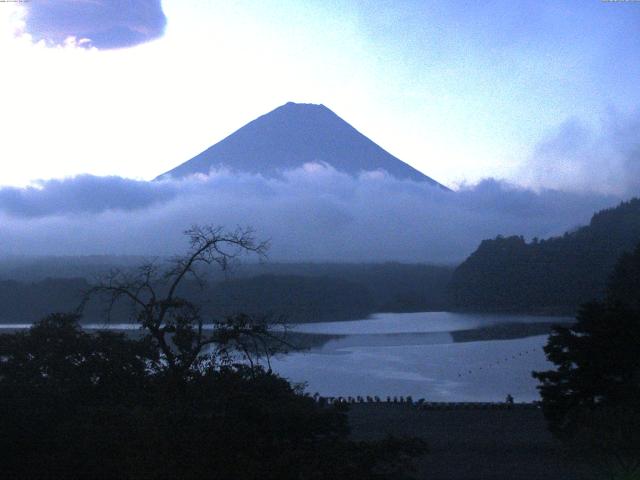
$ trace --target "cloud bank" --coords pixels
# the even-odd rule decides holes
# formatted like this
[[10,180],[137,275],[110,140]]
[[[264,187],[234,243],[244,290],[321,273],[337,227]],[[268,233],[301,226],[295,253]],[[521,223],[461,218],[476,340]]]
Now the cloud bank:
[[589,191],[627,196],[640,194],[640,108],[629,113],[625,113],[611,109],[603,117],[598,125],[591,126],[576,118],[566,120],[537,144],[531,157],[523,170],[523,176],[532,185],[545,185],[551,188],[576,191]]
[[25,29],[36,41],[43,40],[53,44],[60,45],[73,39],[76,44],[95,47],[99,49],[114,49],[134,46],[161,37],[167,22],[159,0],[31,0],[26,5]]
[[27,189],[0,188],[0,253],[51,255],[86,254],[128,254],[154,256],[179,253],[185,250],[186,242],[181,232],[193,224],[213,224],[227,227],[252,226],[260,239],[271,239],[271,260],[312,261],[389,261],[449,263],[461,260],[474,250],[482,239],[499,235],[522,234],[528,237],[547,237],[588,222],[594,211],[617,204],[619,199],[610,195],[571,193],[549,190],[535,192],[494,180],[487,180],[451,193],[419,182],[397,180],[381,172],[370,172],[354,177],[341,173],[326,165],[309,165],[287,172],[279,179],[220,171],[187,179],[146,182],[113,177],[81,176],[63,180],[45,181]]

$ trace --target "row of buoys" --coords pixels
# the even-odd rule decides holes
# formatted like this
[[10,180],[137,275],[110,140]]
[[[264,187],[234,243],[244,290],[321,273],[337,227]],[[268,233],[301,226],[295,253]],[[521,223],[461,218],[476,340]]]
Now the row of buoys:
[[[387,396],[385,400],[378,396],[340,396],[336,397],[332,396],[321,396],[317,393],[315,393],[312,398],[317,402],[323,404],[344,404],[367,403],[391,403],[408,404],[413,405],[415,400],[410,396]],[[414,403],[419,404],[425,402],[423,398]]]
[[469,369],[462,372],[458,372],[457,377],[462,377],[466,375],[470,375],[480,370],[492,368],[496,366],[510,361],[522,356],[536,352],[536,349],[528,349],[512,354],[510,357],[508,356],[503,359],[496,360],[495,362],[489,363],[479,367],[476,369]]
[[403,404],[416,407],[422,410],[441,410],[464,409],[488,409],[523,408],[539,408],[538,402],[524,403],[513,404],[513,397],[508,396],[506,402],[429,402],[422,398],[414,402],[411,396],[387,396],[385,400],[378,396],[321,396],[317,393],[312,397],[320,406],[337,405],[360,404],[368,403],[373,404]]

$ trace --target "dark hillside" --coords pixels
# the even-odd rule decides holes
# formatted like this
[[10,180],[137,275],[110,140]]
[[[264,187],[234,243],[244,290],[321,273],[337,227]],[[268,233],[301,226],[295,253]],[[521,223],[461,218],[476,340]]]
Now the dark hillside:
[[455,270],[450,285],[450,293],[455,308],[472,310],[553,313],[573,313],[577,306],[593,298],[599,298],[603,295],[608,278],[618,258],[624,253],[632,250],[640,240],[640,199],[633,199],[616,207],[598,212],[592,218],[590,224],[560,237],[526,242],[523,237],[498,237],[492,240],[484,240],[473,254]]

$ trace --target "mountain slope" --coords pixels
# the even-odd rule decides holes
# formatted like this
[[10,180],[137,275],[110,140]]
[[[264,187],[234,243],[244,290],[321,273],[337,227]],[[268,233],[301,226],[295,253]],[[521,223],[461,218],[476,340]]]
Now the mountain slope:
[[499,237],[493,240],[484,240],[473,254],[455,270],[449,288],[455,308],[468,310],[555,313],[572,313],[581,303],[603,296],[610,273],[619,257],[626,252],[632,251],[640,241],[640,199],[633,199],[614,208],[601,211],[594,215],[589,225],[559,237],[527,243],[522,237]]
[[158,180],[167,177],[179,178],[198,173],[207,173],[213,168],[225,167],[233,171],[257,173],[270,177],[277,177],[283,172],[311,162],[325,162],[340,171],[355,175],[362,171],[384,170],[397,178],[427,182],[445,188],[437,182],[385,151],[323,105],[307,104],[296,104],[290,102],[256,119],[190,160],[159,176]]

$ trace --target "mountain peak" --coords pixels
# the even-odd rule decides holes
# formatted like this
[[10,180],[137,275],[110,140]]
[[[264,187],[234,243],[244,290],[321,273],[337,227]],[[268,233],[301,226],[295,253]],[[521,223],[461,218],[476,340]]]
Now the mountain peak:
[[326,108],[323,104],[305,103],[299,103],[290,101],[285,104],[276,108],[291,107],[321,107]]
[[286,109],[313,110],[323,110],[330,111],[324,104],[304,103],[298,103],[289,101],[285,104],[279,107],[274,110]]
[[295,118],[299,120],[305,120],[309,121],[320,116],[332,116],[339,119],[338,116],[323,104],[303,103],[287,102],[286,104],[282,105],[267,113],[259,117],[256,120],[267,117],[272,120],[281,117]]
[[279,177],[283,172],[314,162],[329,164],[337,170],[356,176],[362,171],[383,170],[398,178],[425,182],[445,188],[435,181],[387,152],[362,134],[324,105],[317,104],[289,102],[259,117],[195,157],[157,178],[179,178],[198,173],[207,173],[212,169],[224,167],[233,171],[255,173],[270,177]]

